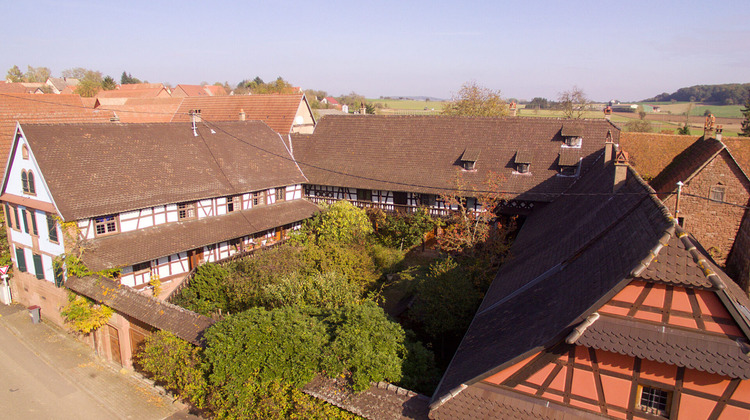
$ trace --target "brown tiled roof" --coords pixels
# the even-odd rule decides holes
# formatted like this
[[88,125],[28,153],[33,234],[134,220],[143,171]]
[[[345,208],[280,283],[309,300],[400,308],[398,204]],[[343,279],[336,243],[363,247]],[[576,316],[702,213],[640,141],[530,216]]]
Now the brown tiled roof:
[[529,152],[520,150],[516,152],[516,155],[514,159],[514,163],[519,164],[531,164],[532,162],[532,154]]
[[682,240],[675,235],[670,238],[667,244],[659,251],[658,255],[638,277],[647,281],[692,287],[705,288],[711,288],[712,284],[692,256],[686,249]]
[[130,90],[155,89],[162,89],[166,87],[161,83],[137,83],[135,84],[124,84],[118,85],[117,90],[125,91]]
[[64,285],[71,290],[110,307],[119,313],[124,314],[159,329],[171,332],[178,337],[197,345],[203,345],[203,331],[215,322],[211,319],[180,307],[140,293],[126,286],[105,278],[87,277],[83,278],[69,277]]
[[630,163],[644,179],[649,180],[655,177],[679,154],[696,141],[700,137],[649,133],[622,132],[620,138],[620,144],[621,148],[629,153],[631,159]]
[[239,121],[240,110],[244,110],[247,120],[259,120],[264,122],[275,131],[283,135],[290,133],[297,112],[304,95],[300,94],[269,94],[265,95],[242,95],[203,97],[186,97],[172,119],[173,122],[185,122],[190,121],[189,111],[197,109],[201,110],[201,119],[209,122],[226,121]]
[[603,419],[600,415],[565,406],[557,403],[525,395],[480,382],[469,386],[446,403],[437,410],[430,413],[432,420],[468,420],[487,419],[530,420],[548,420]]
[[204,86],[198,85],[191,85],[179,84],[172,90],[172,95],[182,97],[187,96],[191,97],[200,96],[210,96],[209,92],[204,89]]
[[727,147],[736,161],[741,167],[745,174],[750,174],[750,138],[746,137],[725,137],[721,140]]
[[347,383],[341,378],[331,379],[319,376],[303,387],[303,392],[367,419],[374,420],[387,420],[410,419],[427,420],[428,406],[429,399],[425,396],[382,382],[372,385],[369,389],[355,394],[350,391]]
[[470,162],[474,162],[478,161],[481,150],[479,149],[474,149],[466,148],[461,156],[461,160],[464,161]]
[[576,343],[581,345],[630,356],[689,368],[734,378],[750,379],[750,345],[746,342],[738,342],[730,338],[711,335],[696,331],[691,331],[663,325],[657,325],[635,320],[618,319],[610,316],[602,315],[599,319],[589,326]]
[[579,162],[581,157],[581,150],[578,148],[561,148],[559,155],[559,165],[564,166],[576,166]]
[[17,121],[23,124],[31,123],[95,122],[108,122],[113,113],[106,111],[96,111],[84,107],[80,95],[56,95],[10,94],[0,93],[0,164],[4,171],[7,160],[13,140]]
[[585,131],[582,125],[576,122],[564,123],[560,133],[564,137],[582,137]]
[[304,177],[290,156],[279,135],[259,121],[214,123],[215,130],[199,123],[195,137],[190,123],[23,125],[23,130],[62,217],[67,221],[163,205],[242,193],[305,182]]
[[0,85],[0,93],[18,93],[22,94],[33,93],[37,88],[29,88],[25,86],[20,83],[4,83]]
[[224,96],[229,94],[223,86],[211,85],[206,85],[202,87],[212,96]]
[[[566,120],[537,118],[499,118],[420,116],[341,116],[329,115],[319,121],[313,135],[292,135],[294,155],[311,184],[382,190],[406,191],[435,194],[450,193],[456,190],[459,180],[469,191],[486,189],[486,181],[493,173],[502,177],[501,188],[518,194],[509,194],[509,198],[548,201],[575,182],[576,177],[559,177],[556,163],[563,140],[559,131]],[[606,120],[587,120],[580,123],[584,130],[581,152],[584,171],[601,155],[607,131],[612,129],[615,142],[620,132]],[[525,150],[530,155],[536,169],[529,175],[513,175],[517,150]],[[459,165],[462,154],[466,148],[481,151],[481,157],[476,165],[476,171],[461,171]]]
[[316,205],[305,200],[300,199],[216,216],[166,224],[86,241],[83,259],[89,268],[95,271],[116,267],[131,265],[152,260],[185,251],[249,235],[309,218],[319,209]]
[[122,103],[112,103],[105,101],[97,109],[113,111],[118,117],[120,122],[127,123],[141,123],[170,122],[182,102],[182,98],[122,98]]
[[146,98],[159,96],[166,89],[162,87],[155,88],[126,89],[104,90],[100,91],[96,96],[98,98]]
[[684,183],[688,181],[715,156],[722,151],[725,147],[723,143],[713,138],[707,138],[701,137],[672,160],[650,183],[654,190],[658,192],[660,198],[666,197],[668,193],[676,189],[676,182],[681,181]]

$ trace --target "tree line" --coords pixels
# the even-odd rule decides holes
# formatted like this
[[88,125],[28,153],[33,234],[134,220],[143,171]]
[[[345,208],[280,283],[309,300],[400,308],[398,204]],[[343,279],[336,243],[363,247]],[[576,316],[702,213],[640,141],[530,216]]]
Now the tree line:
[[724,105],[730,105],[743,104],[746,100],[750,87],[750,83],[739,84],[738,82],[733,84],[701,85],[681,88],[671,94],[666,92],[662,93],[651,98],[645,99],[641,102],[666,102],[670,101],[685,102],[693,102],[714,103]]

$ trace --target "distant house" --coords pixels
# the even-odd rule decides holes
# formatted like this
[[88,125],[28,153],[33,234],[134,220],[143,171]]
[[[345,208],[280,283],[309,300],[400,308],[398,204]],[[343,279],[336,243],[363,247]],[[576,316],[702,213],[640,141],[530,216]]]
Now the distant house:
[[605,157],[559,198],[528,216],[511,249],[512,259],[501,267],[433,396],[430,413],[432,419],[513,418],[522,419],[589,419],[612,418],[635,419],[731,419],[750,418],[750,299],[702,252],[700,244],[677,224],[653,192],[623,161],[613,162]]
[[116,98],[155,98],[153,97],[166,98],[171,97],[170,91],[162,84],[141,83],[143,84],[131,84],[119,85],[115,90],[102,90],[97,93],[96,97],[99,98],[109,99]]
[[[159,278],[165,293],[177,286],[188,273],[200,264],[225,259],[234,255],[279,240],[318,210],[316,205],[302,199],[303,176],[278,134],[259,121],[215,122],[213,128],[187,123],[118,124],[18,124],[14,131],[13,143],[0,197],[8,222],[6,228],[15,269],[12,286],[14,301],[41,306],[46,317],[62,325],[59,309],[66,304],[65,273],[52,262],[57,256],[78,248],[87,267],[94,271],[119,268],[116,284],[93,279],[75,279],[69,287],[92,298],[120,289],[129,303],[115,308],[119,311],[106,327],[97,331],[99,350],[114,362],[130,367],[130,355],[139,341],[132,339],[133,334],[146,335],[150,326],[160,327],[158,312],[143,313],[143,304],[155,308],[169,306],[142,299],[125,290],[148,290],[152,279]],[[164,328],[182,331],[182,326],[166,324]],[[186,337],[195,343],[197,336]]]
[[65,92],[67,87],[69,88],[67,93],[72,93],[75,89],[79,82],[79,79],[75,78],[71,78],[63,77],[59,78],[53,77],[49,77],[45,83],[45,85],[49,87],[54,94],[60,94]]
[[326,104],[334,106],[340,106],[340,104],[335,98],[331,97],[324,97],[320,102],[324,104]]
[[187,97],[210,96],[224,96],[228,94],[223,86],[203,85],[189,85],[179,84],[171,91],[172,97]]

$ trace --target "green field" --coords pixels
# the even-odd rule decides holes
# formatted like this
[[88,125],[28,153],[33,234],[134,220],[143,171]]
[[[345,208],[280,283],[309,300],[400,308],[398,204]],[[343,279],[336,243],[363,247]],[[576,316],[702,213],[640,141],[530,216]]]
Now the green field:
[[403,110],[419,110],[424,111],[426,107],[428,111],[434,110],[435,111],[442,111],[443,107],[446,102],[440,101],[430,101],[408,100],[378,99],[367,99],[367,102],[379,107],[377,104],[381,104],[382,108],[386,109]]
[[[744,106],[740,105],[711,105],[693,104],[690,114],[692,116],[703,116],[707,108],[715,117],[730,118],[742,118],[741,110]],[[659,105],[661,109],[661,113],[670,113],[673,115],[684,115],[690,104],[686,102],[676,103],[658,103],[660,102],[652,103],[649,102],[644,104],[653,105]]]

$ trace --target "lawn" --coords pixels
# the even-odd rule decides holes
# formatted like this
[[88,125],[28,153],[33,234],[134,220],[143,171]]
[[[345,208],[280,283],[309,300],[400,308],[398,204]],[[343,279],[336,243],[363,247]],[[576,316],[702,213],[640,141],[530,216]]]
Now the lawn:
[[[693,104],[690,114],[692,116],[703,116],[706,110],[710,110],[713,115],[717,117],[728,118],[742,118],[741,110],[744,106],[740,105],[713,105]],[[688,108],[690,103],[684,102],[670,103],[645,103],[649,105],[659,105],[661,109],[661,113],[670,113],[674,115],[684,115]]]

